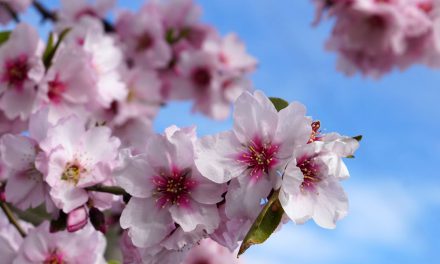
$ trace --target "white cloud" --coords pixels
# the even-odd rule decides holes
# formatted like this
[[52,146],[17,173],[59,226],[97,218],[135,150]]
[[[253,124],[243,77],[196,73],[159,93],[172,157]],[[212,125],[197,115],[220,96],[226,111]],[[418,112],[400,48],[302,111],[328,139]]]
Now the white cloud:
[[256,264],[325,263],[376,263],[381,260],[384,264],[388,262],[385,256],[388,252],[394,252],[402,256],[407,256],[411,259],[426,257],[430,252],[426,252],[431,238],[420,232],[418,224],[432,208],[440,206],[440,188],[434,185],[414,186],[404,186],[395,181],[387,180],[385,178],[375,177],[373,182],[352,183],[346,188],[350,198],[351,207],[349,216],[340,222],[336,230],[326,230],[318,228],[314,223],[309,223],[303,226],[286,225],[281,231],[273,235],[265,244],[253,247],[245,257],[248,263]]

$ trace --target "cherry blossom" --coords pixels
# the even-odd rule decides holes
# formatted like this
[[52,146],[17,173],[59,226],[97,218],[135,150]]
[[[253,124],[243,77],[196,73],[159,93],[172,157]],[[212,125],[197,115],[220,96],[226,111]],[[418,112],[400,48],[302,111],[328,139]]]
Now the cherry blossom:
[[[226,198],[226,212],[229,217],[248,212],[251,217],[256,217],[260,205],[260,201],[268,196],[271,190],[277,186],[279,181],[278,172],[283,170],[292,155],[294,148],[307,143],[311,133],[310,119],[305,116],[305,109],[300,103],[293,103],[278,113],[273,105],[262,92],[258,91],[252,94],[248,92],[243,93],[234,104],[234,130],[211,136],[206,136],[198,141],[196,147],[196,164],[199,170],[213,181],[220,183],[232,180]],[[239,199],[244,204],[230,203],[227,200],[235,201]]]
[[8,179],[5,190],[6,200],[22,210],[28,209],[30,207],[34,208],[45,202],[48,211],[52,211],[53,207],[52,201],[49,195],[49,186],[45,183],[44,178],[45,168],[38,165],[45,162],[47,158],[45,154],[39,149],[39,141],[45,138],[46,134],[46,128],[51,125],[47,122],[48,110],[44,109],[31,116],[29,123],[29,136],[6,134],[0,138],[0,156],[2,161],[4,173]]
[[141,66],[155,69],[158,68],[165,68],[171,60],[171,49],[166,40],[165,35],[166,33],[159,14],[157,8],[150,4],[141,9],[138,13],[134,14],[127,11],[122,13],[118,18],[116,29],[128,58],[132,59],[136,64]]
[[91,226],[87,226],[83,229],[74,233],[69,233],[66,231],[54,233],[49,233],[49,223],[45,222],[31,231],[24,240],[17,257],[13,261],[14,264],[36,263],[92,263],[90,264],[106,263],[104,256],[104,252],[106,245],[106,241],[104,237],[101,233],[94,230]]
[[33,110],[36,96],[35,87],[44,75],[44,68],[41,59],[41,54],[43,47],[36,30],[27,24],[19,24],[11,34],[8,41],[0,47],[0,109],[4,111],[5,116],[10,119],[14,119],[18,117],[23,120],[27,119]]
[[[105,127],[93,127],[86,129],[83,121],[75,116],[71,116],[62,119],[54,126],[47,131],[47,136],[40,144],[40,148],[47,154],[47,174],[44,179],[51,186],[50,194],[56,206],[67,213],[84,204],[89,200],[90,196],[85,188],[107,181],[112,169],[115,164],[120,142],[117,138],[111,136],[111,132],[109,128]],[[111,204],[111,195],[106,195],[109,196],[106,200]]]
[[288,217],[300,225],[311,218],[320,226],[326,228],[336,228],[336,222],[346,216],[348,209],[348,199],[339,182],[349,177],[348,171],[342,159],[353,155],[358,146],[358,142],[354,139],[346,137],[342,137],[336,134],[324,135],[320,140],[315,141],[296,149],[294,153],[294,158],[287,166],[283,176],[283,181],[279,197],[281,203]]
[[[226,190],[224,185],[216,184],[210,181],[198,171],[194,164],[194,156],[193,147],[195,139],[195,129],[180,129],[176,127],[169,127],[164,134],[151,136],[147,144],[146,153],[133,156],[124,157],[123,164],[116,174],[117,181],[127,192],[133,196],[122,213],[120,222],[123,229],[127,229],[134,245],[145,248],[153,246],[168,239],[167,243],[174,243],[183,237],[190,235],[189,232],[206,233],[212,233],[218,226],[220,220],[216,204],[222,200],[222,195]],[[176,230],[175,223],[179,226],[181,231]],[[180,249],[185,245],[177,245]]]
[[364,75],[377,78],[396,68],[403,69],[417,63],[423,63],[430,66],[439,67],[437,60],[439,52],[435,31],[439,13],[436,11],[440,2],[431,0],[404,0],[382,1],[369,0],[341,1],[332,1],[328,2],[317,0],[317,22],[325,12],[330,16],[336,18],[336,22],[326,46],[329,50],[339,53],[338,69],[349,75],[360,72]]

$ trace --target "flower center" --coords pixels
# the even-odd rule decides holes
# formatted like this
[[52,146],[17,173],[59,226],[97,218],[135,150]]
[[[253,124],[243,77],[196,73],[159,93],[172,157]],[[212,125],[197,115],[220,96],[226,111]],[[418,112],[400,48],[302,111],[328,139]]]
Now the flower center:
[[64,264],[63,257],[61,254],[53,253],[51,255],[47,257],[43,264]]
[[199,67],[195,69],[194,69],[192,73],[191,78],[192,82],[197,86],[201,88],[204,88],[210,85],[212,77],[210,71],[205,67]]
[[300,187],[302,191],[316,191],[316,184],[323,180],[320,176],[320,167],[318,163],[316,162],[314,157],[309,157],[311,158],[306,158],[301,161],[297,164],[297,167],[302,171],[304,178],[304,179]]
[[189,206],[189,196],[192,189],[197,185],[196,181],[190,179],[191,170],[187,169],[182,171],[175,171],[170,174],[162,173],[158,176],[153,177],[153,183],[155,187],[154,195],[157,197],[156,202],[159,207],[164,208],[169,205],[185,206]]
[[53,80],[48,82],[48,97],[52,102],[59,103],[61,100],[61,96],[63,92],[65,92],[67,87],[66,86],[64,83],[60,81],[58,76],[55,76],[57,77]]
[[80,179],[81,174],[85,172],[86,170],[78,165],[76,164],[72,164],[68,163],[64,171],[61,176],[61,179],[70,182],[75,184],[73,185],[77,185]]
[[147,32],[145,32],[138,38],[137,42],[136,51],[139,52],[145,51],[149,49],[153,46],[154,42],[154,40],[151,35]]
[[247,164],[249,169],[251,170],[250,175],[253,179],[258,180],[262,176],[263,172],[268,173],[269,169],[277,163],[277,159],[275,157],[279,147],[278,145],[273,145],[270,143],[263,143],[258,138],[257,140],[251,141],[246,150],[238,157],[238,161]]
[[376,29],[382,29],[385,27],[386,23],[385,19],[381,16],[377,15],[373,15],[367,18],[367,24],[371,27],[369,28]]
[[9,84],[9,85],[18,89],[22,89],[22,87],[24,83],[28,76],[29,67],[28,64],[28,60],[26,55],[22,55],[15,59],[7,61],[5,65],[6,69],[5,74],[4,72],[3,80]]

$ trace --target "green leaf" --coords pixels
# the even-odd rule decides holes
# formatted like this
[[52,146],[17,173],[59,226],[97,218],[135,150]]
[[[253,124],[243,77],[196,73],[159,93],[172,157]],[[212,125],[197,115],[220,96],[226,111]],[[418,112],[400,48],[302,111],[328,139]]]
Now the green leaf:
[[362,135],[359,135],[354,137],[352,138],[356,140],[359,142],[362,140],[363,136]]
[[356,157],[353,155],[348,155],[350,156],[346,156],[346,158],[354,159]]
[[283,99],[275,97],[269,97],[270,100],[275,107],[277,111],[280,111],[285,108],[289,105],[289,103]]
[[117,260],[108,260],[107,264],[119,264],[122,263]]
[[282,207],[278,198],[279,191],[275,191],[271,196],[269,200],[265,205],[245,237],[241,246],[239,250],[238,256],[242,255],[247,249],[253,245],[262,243],[266,241],[276,229],[281,222],[284,211]]
[[11,31],[3,31],[1,32],[0,33],[0,45],[4,44],[9,38],[11,34]]
[[44,60],[50,56],[50,54],[54,47],[54,37],[53,32],[50,32],[46,47],[46,48],[43,54],[43,60]]
[[51,41],[51,37],[49,37],[49,39],[47,47],[45,53],[44,51],[43,62],[44,64],[46,69],[47,69],[51,66],[53,58],[55,55],[60,45],[71,29],[69,27],[61,32],[55,46],[53,46],[53,35],[52,38],[52,43],[50,43]]

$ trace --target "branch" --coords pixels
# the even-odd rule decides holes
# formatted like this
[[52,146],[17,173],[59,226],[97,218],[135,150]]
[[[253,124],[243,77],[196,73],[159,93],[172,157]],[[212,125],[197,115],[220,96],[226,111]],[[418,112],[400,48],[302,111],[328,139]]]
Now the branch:
[[0,8],[4,8],[7,12],[13,19],[16,23],[19,23],[20,21],[18,14],[13,10],[9,4],[2,2],[0,4]]
[[115,186],[108,186],[100,185],[96,185],[94,186],[93,186],[85,188],[87,191],[93,191],[105,193],[109,193],[111,194],[124,196],[129,195],[125,190],[119,187]]
[[[39,1],[37,0],[33,0],[33,5],[36,9],[41,15],[43,21],[48,20],[55,22],[58,21],[58,17],[56,13],[57,12],[52,11],[45,6]],[[102,18],[102,22],[104,27],[105,32],[109,33],[111,32],[115,32],[115,29],[113,24],[108,21]]]
[[42,21],[49,20],[55,22],[58,20],[56,13],[50,10],[46,7],[40,2],[38,0],[34,0],[33,3],[33,5],[36,9],[41,15],[42,17]]
[[6,203],[2,201],[0,201],[0,206],[7,217],[10,223],[15,227],[22,237],[26,237],[26,233],[19,223],[18,221],[13,214],[12,211]]

